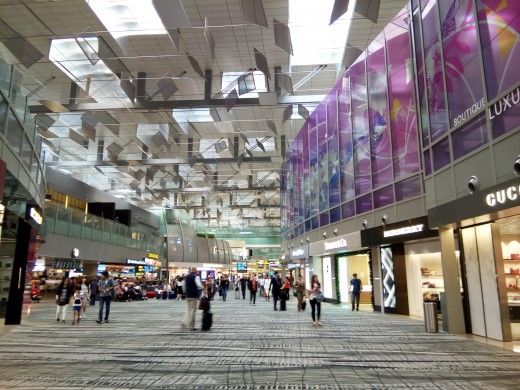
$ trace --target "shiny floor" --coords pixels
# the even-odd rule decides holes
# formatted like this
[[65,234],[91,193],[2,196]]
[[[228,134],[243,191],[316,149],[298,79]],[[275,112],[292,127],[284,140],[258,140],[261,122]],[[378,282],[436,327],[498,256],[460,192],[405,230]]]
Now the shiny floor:
[[[294,298],[288,302],[287,311],[273,311],[272,303],[260,298],[254,306],[247,300],[230,298],[225,302],[217,299],[211,302],[215,322],[209,332],[185,330],[182,325],[187,308],[186,302],[178,300],[113,303],[109,323],[97,324],[96,307],[90,307],[79,325],[71,325],[71,307],[65,324],[55,321],[55,305],[51,302],[26,305],[22,326],[4,327],[0,339],[0,389],[344,389],[520,389],[520,354],[498,346],[444,333],[425,333],[423,322],[403,317],[375,313],[363,308],[358,312],[351,312],[346,306],[322,304],[322,326],[313,327],[309,307],[302,313],[297,312]],[[201,312],[197,312],[197,321],[200,328]]]

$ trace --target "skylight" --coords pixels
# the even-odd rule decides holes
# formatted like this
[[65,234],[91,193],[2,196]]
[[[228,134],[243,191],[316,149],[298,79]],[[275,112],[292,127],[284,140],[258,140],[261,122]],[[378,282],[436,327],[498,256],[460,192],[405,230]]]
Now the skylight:
[[151,0],[86,0],[91,8],[100,20],[115,39],[127,36],[138,35],[154,35],[167,34],[162,22],[155,9]]
[[193,123],[202,122],[214,122],[214,120],[210,113],[210,108],[198,108],[196,109],[174,109],[172,115],[178,123],[185,123],[189,122]]
[[291,66],[306,65],[331,64],[336,64],[341,62],[349,31],[355,7],[356,1],[352,0],[349,3],[348,11],[333,24],[329,26],[330,18],[334,2],[334,0],[289,0],[289,24],[294,55],[289,57]]
[[267,92],[265,75],[260,71],[253,71],[253,79],[246,78],[237,83],[237,79],[239,79],[243,74],[243,72],[222,72],[222,79],[221,90],[227,92],[226,95],[234,88],[239,93],[240,93],[239,89],[246,89],[252,92],[250,92],[239,95],[239,98],[258,98],[258,92]]

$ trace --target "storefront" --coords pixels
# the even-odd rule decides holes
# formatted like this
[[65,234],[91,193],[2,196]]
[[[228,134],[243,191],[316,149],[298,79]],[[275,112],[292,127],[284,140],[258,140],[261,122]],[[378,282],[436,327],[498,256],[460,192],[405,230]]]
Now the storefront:
[[354,272],[362,279],[363,289],[361,296],[361,303],[371,303],[372,287],[370,272],[371,263],[368,251],[362,249],[360,232],[355,232],[350,234],[339,236],[331,239],[318,241],[309,245],[309,258],[306,263],[305,272],[305,277],[307,284],[307,288],[310,288],[310,282],[312,275],[317,274],[321,283],[323,292],[326,299],[332,302],[350,302],[350,281]]
[[406,315],[423,316],[423,303],[433,301],[437,303],[440,312],[441,307],[440,300],[444,285],[441,258],[440,242],[438,238],[438,231],[429,229],[427,217],[423,217],[392,224],[388,224],[361,232],[362,245],[370,247],[372,255],[377,266],[374,270],[377,293],[374,296],[375,310]]
[[307,259],[309,255],[309,246],[306,244],[302,246],[297,248],[292,248],[289,253],[289,259],[286,264],[286,275],[283,275],[289,277],[292,283],[296,280],[301,273],[305,283],[307,275],[305,264]]
[[[457,300],[446,300],[452,307],[453,314],[450,319],[453,328],[477,335],[503,341],[509,341],[520,338],[520,177],[491,187],[429,210],[429,221],[432,226],[438,226],[441,233],[443,263],[454,256],[453,251],[457,239],[459,244],[464,290],[463,301],[457,305]],[[461,316],[462,311],[466,316]]]

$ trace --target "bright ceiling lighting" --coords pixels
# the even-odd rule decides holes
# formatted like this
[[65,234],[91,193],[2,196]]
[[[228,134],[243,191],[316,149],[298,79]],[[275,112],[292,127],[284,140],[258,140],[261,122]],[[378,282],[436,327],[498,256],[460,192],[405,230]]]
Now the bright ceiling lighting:
[[341,62],[347,39],[354,11],[356,1],[350,0],[348,11],[332,25],[329,26],[330,18],[334,2],[334,0],[289,0],[289,24],[294,55],[290,57],[290,66],[304,65],[337,64]]
[[86,0],[91,8],[100,20],[115,39],[135,35],[154,35],[167,34],[162,22],[155,9],[151,0]]
[[196,109],[174,109],[172,115],[178,123],[185,123],[189,122],[193,123],[202,122],[214,122],[214,120],[210,113],[210,108],[198,108]]

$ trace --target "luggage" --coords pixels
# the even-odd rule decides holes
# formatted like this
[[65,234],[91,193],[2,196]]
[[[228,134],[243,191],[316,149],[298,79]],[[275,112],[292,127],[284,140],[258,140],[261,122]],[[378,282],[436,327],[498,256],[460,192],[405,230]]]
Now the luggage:
[[202,323],[202,330],[206,331],[210,330],[210,329],[212,325],[212,312],[209,311],[205,312],[207,311],[203,312]]
[[280,301],[280,310],[282,311],[286,311],[286,300],[282,299]]
[[240,292],[239,290],[235,290],[235,299],[240,299]]

